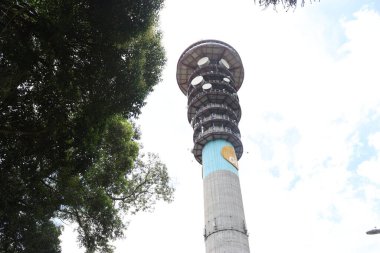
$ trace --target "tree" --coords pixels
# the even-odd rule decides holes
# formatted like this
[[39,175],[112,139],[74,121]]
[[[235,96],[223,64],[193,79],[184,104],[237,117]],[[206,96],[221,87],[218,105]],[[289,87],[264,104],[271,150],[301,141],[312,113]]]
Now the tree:
[[[305,0],[297,1],[299,0],[258,0],[259,5],[261,5],[267,7],[271,5],[276,6],[279,4],[281,4],[286,8],[291,8],[289,7],[295,8],[299,2],[300,4],[301,2],[301,6],[304,6],[305,2]],[[312,2],[312,0],[309,1]]]
[[21,1],[3,0],[0,4],[0,217],[0,252],[59,252],[60,220],[77,222],[80,242],[90,252],[98,250],[106,252],[112,251],[108,241],[122,236],[125,225],[122,221],[123,215],[150,208],[156,199],[171,201],[173,190],[170,185],[166,167],[159,160],[157,156],[139,157],[138,130],[128,120],[138,115],[147,95],[158,82],[165,61],[163,49],[160,44],[160,34],[156,28],[157,16],[163,0],[25,0]]

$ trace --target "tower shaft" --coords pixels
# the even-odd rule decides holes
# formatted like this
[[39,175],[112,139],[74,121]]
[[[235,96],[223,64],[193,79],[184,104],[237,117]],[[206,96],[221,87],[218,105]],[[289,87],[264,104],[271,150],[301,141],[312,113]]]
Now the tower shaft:
[[228,146],[232,148],[231,144],[224,140],[217,140],[207,143],[203,149],[203,167],[204,207],[205,230],[204,234],[207,253],[220,253],[224,252],[233,253],[249,253],[248,239],[239,180],[238,174],[236,168],[227,162],[222,156],[220,151],[223,147]]

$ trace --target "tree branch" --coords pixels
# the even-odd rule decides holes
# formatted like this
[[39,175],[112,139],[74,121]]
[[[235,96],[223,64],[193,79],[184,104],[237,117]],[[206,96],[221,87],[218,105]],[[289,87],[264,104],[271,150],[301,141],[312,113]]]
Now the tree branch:
[[[147,183],[149,174],[152,172],[150,171],[148,171],[148,172],[144,178],[144,179],[140,184],[136,186],[132,192],[126,196],[122,197],[115,197],[108,193],[107,194],[111,199],[115,201],[119,200],[120,201],[125,201],[125,200],[130,198],[136,194],[141,187]],[[141,193],[138,194],[138,195],[133,198],[133,200],[136,200],[139,195],[140,197]],[[148,192],[146,191],[141,191],[144,192]]]

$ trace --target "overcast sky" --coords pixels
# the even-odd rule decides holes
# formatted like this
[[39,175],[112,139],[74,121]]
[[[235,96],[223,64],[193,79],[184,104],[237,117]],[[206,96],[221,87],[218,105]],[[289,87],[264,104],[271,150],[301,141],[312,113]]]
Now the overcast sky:
[[[125,239],[115,243],[117,252],[149,253],[154,252],[177,253],[205,252],[203,236],[203,196],[201,168],[190,152],[192,145],[192,129],[187,121],[186,110],[187,99],[179,89],[176,80],[176,67],[179,56],[191,44],[202,39],[217,39],[226,42],[235,48],[241,56],[245,71],[245,79],[238,93],[243,114],[240,123],[244,153],[239,162],[239,172],[251,251],[255,253],[308,252],[378,253],[380,248],[380,235],[365,235],[366,231],[380,225],[380,2],[376,0],[324,0],[285,12],[282,7],[263,9],[250,0],[166,0],[165,8],[161,11],[160,26],[168,60],[161,82],[149,97],[138,122],[141,126],[144,151],[157,153],[167,165],[176,190],[174,203],[158,203],[154,211],[127,218],[130,222]],[[67,227],[62,237],[64,253],[83,252],[76,244],[72,227]]]

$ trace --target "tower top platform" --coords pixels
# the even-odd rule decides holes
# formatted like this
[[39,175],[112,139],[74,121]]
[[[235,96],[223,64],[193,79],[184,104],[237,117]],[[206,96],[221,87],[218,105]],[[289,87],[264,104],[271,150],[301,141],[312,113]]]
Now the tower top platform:
[[187,95],[188,87],[190,82],[189,78],[199,66],[199,61],[207,57],[210,63],[218,63],[222,61],[231,73],[234,80],[234,85],[237,91],[239,90],[242,84],[244,77],[244,70],[240,56],[234,48],[228,44],[224,42],[216,40],[202,40],[193,44],[186,49],[181,55],[177,64],[177,72],[176,76],[179,87],[184,94]]

